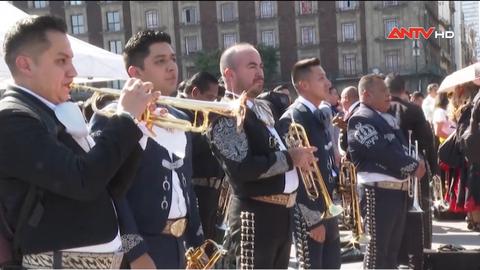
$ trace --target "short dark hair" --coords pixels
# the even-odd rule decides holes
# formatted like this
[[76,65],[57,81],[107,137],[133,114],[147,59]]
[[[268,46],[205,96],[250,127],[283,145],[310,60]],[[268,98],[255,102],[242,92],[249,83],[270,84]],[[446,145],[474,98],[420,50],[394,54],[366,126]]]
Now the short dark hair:
[[389,73],[384,80],[387,87],[390,91],[392,93],[398,94],[402,93],[405,89],[405,81],[401,75],[393,73]]
[[135,66],[144,69],[144,62],[145,58],[149,55],[150,51],[150,46],[155,43],[165,42],[166,43],[171,44],[171,40],[170,35],[165,32],[161,31],[147,30],[138,32],[130,38],[125,46],[123,54],[126,70],[130,66]]
[[307,59],[303,59],[299,61],[294,65],[292,69],[291,76],[292,82],[296,89],[296,84],[302,79],[304,79],[306,75],[310,74],[311,71],[310,68],[315,66],[319,66],[321,61],[317,58],[309,58]]
[[376,80],[380,80],[383,81],[383,77],[379,75],[375,74],[367,74],[369,75],[362,76],[359,82],[358,86],[358,90],[359,96],[365,91],[366,91],[371,88]]
[[185,87],[184,92],[187,94],[191,94],[193,89],[195,86],[199,89],[202,94],[207,91],[210,84],[213,84],[218,85],[218,80],[211,74],[207,72],[203,71],[195,74],[187,81]]
[[64,21],[60,18],[49,15],[44,16],[36,16],[25,18],[19,21],[7,31],[3,45],[4,53],[4,59],[11,73],[14,74],[16,70],[16,59],[18,55],[26,50],[37,49],[36,54],[40,54],[49,48],[51,45],[47,37],[47,31],[55,31],[66,34],[67,32],[67,27]]

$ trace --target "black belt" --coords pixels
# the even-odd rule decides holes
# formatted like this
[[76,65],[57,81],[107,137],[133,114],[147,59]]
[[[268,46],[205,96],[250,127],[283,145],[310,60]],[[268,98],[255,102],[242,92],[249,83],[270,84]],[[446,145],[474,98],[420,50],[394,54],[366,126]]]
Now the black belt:
[[216,177],[205,177],[203,178],[192,178],[192,181],[193,185],[208,187],[212,188],[217,189],[221,186],[222,180],[224,178]]

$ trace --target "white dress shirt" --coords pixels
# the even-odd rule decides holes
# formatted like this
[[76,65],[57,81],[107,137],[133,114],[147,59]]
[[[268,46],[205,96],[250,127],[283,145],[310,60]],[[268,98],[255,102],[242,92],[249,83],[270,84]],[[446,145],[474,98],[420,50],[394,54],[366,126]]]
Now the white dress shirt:
[[[297,190],[299,182],[298,176],[296,168],[294,168],[291,170],[286,172],[285,175],[285,182],[284,193],[287,194],[291,193]],[[276,139],[279,145],[279,149],[282,151],[287,150],[280,137],[274,127],[265,125],[269,131]],[[251,100],[247,100],[247,106],[252,109],[253,104]]]
[[[185,157],[187,141],[185,132],[183,131],[172,129],[167,129],[155,126],[152,129],[156,136],[152,136],[152,139],[167,150],[172,161],[173,159],[173,155],[180,159],[180,164],[178,161],[170,164],[178,164],[175,166],[181,167],[183,164],[183,160]],[[166,203],[171,203],[168,218],[171,219],[175,219],[185,217],[187,213],[187,209],[185,199],[181,185],[179,176],[175,169],[171,169],[172,185],[172,201]],[[164,166],[164,162],[171,163],[165,160],[159,160],[159,166]],[[181,181],[187,181],[183,176]]]
[[[74,140],[88,153],[95,143],[88,133],[88,129],[83,116],[77,104],[67,102],[57,105],[52,103],[30,90],[14,84],[12,85],[35,97],[54,111],[59,121],[66,127],[66,131],[71,134]],[[111,241],[107,243],[70,249],[64,251],[83,252],[103,253],[112,252],[116,252],[120,250],[122,246],[122,244],[119,231],[118,230],[116,237]],[[113,207],[115,212],[116,215],[115,207]]]

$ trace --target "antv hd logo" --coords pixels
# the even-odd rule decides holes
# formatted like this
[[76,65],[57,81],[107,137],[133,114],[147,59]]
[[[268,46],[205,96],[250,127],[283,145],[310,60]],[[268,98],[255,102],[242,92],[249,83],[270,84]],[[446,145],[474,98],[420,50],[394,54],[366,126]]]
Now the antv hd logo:
[[393,39],[395,40],[408,38],[409,39],[420,39],[421,36],[426,39],[430,38],[433,33],[435,38],[444,38],[451,39],[455,36],[453,31],[435,31],[435,27],[431,27],[426,30],[425,28],[421,27],[409,27],[407,28],[403,27],[399,28],[395,26],[388,35],[386,39]]

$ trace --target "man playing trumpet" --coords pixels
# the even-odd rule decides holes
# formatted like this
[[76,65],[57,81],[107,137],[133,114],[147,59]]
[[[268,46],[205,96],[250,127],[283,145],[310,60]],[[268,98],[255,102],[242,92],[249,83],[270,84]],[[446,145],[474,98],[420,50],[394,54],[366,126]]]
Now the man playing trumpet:
[[[327,78],[318,58],[311,58],[298,61],[294,66],[291,75],[293,84],[299,96],[284,114],[276,125],[281,137],[287,136],[292,119],[304,127],[310,144],[318,149],[315,154],[321,175],[327,187],[328,196],[331,196],[335,183],[333,168],[334,161],[332,148],[327,147],[331,140],[325,122],[325,116],[318,107],[320,103],[328,94],[331,83]],[[301,268],[310,269],[339,269],[341,264],[340,257],[340,242],[337,218],[322,219],[322,214],[328,210],[326,206],[325,199],[321,194],[315,198],[310,198],[303,183],[300,183],[295,212],[295,239],[297,250],[297,257],[301,264]],[[305,242],[305,234],[309,235]]]
[[[136,179],[126,195],[126,199],[118,202],[118,211],[121,215],[120,223],[126,252],[126,259],[132,268],[185,268],[185,240],[188,247],[196,247],[202,243],[203,237],[197,206],[197,200],[192,188],[191,179],[192,170],[191,157],[191,135],[180,130],[169,130],[154,125],[151,131],[144,128],[145,134],[150,135],[144,137],[144,156],[140,167],[136,174]],[[176,62],[176,56],[171,45],[170,37],[167,33],[149,30],[137,33],[127,42],[124,52],[124,58],[128,74],[133,77],[152,82],[155,91],[161,91],[162,95],[169,96],[176,90],[178,70]],[[183,112],[171,107],[165,107],[169,114],[176,118],[189,120]],[[97,115],[92,118],[92,130],[101,130],[102,122],[101,116]]]
[[[5,60],[12,75],[14,83],[8,87],[0,103],[0,172],[0,206],[6,218],[4,225],[10,225],[13,232],[13,260],[27,268],[89,269],[93,268],[116,269],[120,266],[122,243],[120,239],[117,216],[112,200],[120,198],[134,179],[129,172],[136,170],[142,153],[138,142],[142,137],[142,133],[135,123],[133,118],[139,118],[149,102],[156,99],[158,94],[150,93],[151,84],[132,79],[127,81],[121,94],[115,115],[105,121],[105,130],[95,144],[88,134],[87,126],[77,105],[70,101],[70,85],[77,73],[72,62],[74,55],[67,37],[67,26],[61,19],[49,16],[23,18],[5,34]],[[2,225],[0,238],[7,231]],[[4,266],[5,261],[0,261],[0,267]]]

